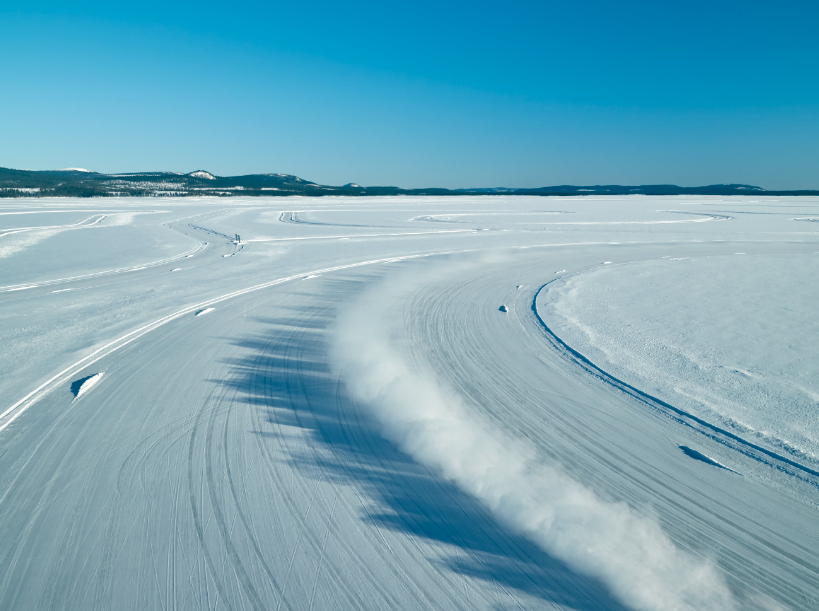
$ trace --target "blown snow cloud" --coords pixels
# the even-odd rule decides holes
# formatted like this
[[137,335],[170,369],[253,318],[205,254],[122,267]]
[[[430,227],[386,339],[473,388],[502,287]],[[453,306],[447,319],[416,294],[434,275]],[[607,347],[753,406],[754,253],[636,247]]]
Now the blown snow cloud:
[[574,570],[600,579],[623,604],[644,611],[729,610],[738,607],[717,567],[676,547],[657,523],[625,504],[603,501],[591,490],[567,476],[558,465],[550,464],[522,439],[511,439],[486,425],[457,398],[436,384],[431,373],[413,369],[403,358],[399,347],[390,342],[391,328],[384,319],[384,304],[392,290],[406,290],[408,279],[366,294],[339,316],[330,360],[355,398],[367,404],[383,427],[383,435],[418,461],[436,469],[491,510],[497,519],[570,565]]

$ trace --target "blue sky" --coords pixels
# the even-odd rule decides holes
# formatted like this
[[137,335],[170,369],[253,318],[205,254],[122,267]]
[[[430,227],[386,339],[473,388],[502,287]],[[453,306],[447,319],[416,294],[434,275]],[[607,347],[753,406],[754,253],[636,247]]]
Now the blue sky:
[[142,2],[125,5],[107,2],[0,3],[0,166],[33,169],[84,167],[102,172],[205,169],[221,175],[283,171],[326,184],[465,187],[672,183],[688,186],[737,181],[775,189],[819,188],[819,1],[567,2],[323,2],[259,3],[240,0],[229,3]]

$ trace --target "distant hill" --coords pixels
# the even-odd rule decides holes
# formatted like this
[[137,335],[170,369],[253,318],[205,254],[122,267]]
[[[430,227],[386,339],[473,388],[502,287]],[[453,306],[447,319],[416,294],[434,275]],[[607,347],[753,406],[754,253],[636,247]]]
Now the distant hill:
[[154,172],[111,174],[103,174],[80,168],[72,168],[50,171],[37,171],[0,168],[0,197],[99,197],[122,196],[288,196],[292,195],[311,196],[345,195],[360,196],[389,195],[436,195],[445,196],[502,194],[510,195],[572,196],[595,195],[745,195],[754,194],[777,195],[819,195],[819,190],[805,191],[768,191],[757,186],[736,184],[723,184],[698,187],[681,187],[674,185],[652,185],[630,186],[613,185],[581,186],[565,185],[530,189],[508,188],[481,188],[452,190],[440,188],[406,189],[389,186],[362,187],[355,183],[338,186],[320,185],[292,175],[271,173],[226,177],[217,176],[202,169],[186,174],[171,172]]

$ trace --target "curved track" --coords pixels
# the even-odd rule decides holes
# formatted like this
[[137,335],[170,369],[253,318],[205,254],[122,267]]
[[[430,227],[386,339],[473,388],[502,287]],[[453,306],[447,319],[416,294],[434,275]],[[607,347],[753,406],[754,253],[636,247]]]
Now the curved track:
[[[772,240],[770,225],[719,223],[605,225],[584,200],[577,203],[578,224],[549,229],[500,227],[488,232],[417,233],[417,219],[472,214],[477,202],[409,200],[381,204],[403,233],[326,237],[304,223],[284,222],[255,243],[256,200],[242,219],[242,203],[221,217],[221,201],[200,202],[175,226],[196,241],[217,240],[170,280],[157,269],[135,269],[133,274],[100,274],[92,287],[84,275],[68,279],[94,299],[111,292],[143,289],[157,295],[153,308],[127,323],[103,328],[94,343],[69,334],[59,360],[41,354],[43,382],[30,382],[27,393],[5,394],[0,426],[0,609],[628,609],[597,574],[577,567],[565,554],[536,542],[450,479],[385,439],[377,410],[350,390],[352,382],[331,361],[340,315],[363,301],[378,305],[380,325],[410,369],[455,396],[475,422],[523,445],[610,504],[624,503],[661,527],[679,551],[710,561],[728,584],[737,609],[811,609],[819,599],[819,538],[815,473],[796,477],[739,451],[734,472],[693,459],[678,448],[723,443],[626,388],[615,385],[551,333],[535,308],[538,290],[559,272],[580,273],[610,259],[622,262],[747,250],[758,252],[815,252],[815,234],[796,242],[787,230]],[[50,296],[38,286],[0,304],[8,328],[25,328],[25,310],[38,311]],[[520,214],[537,213],[543,200],[487,198],[486,211],[520,205]],[[366,227],[372,201],[355,213],[355,202],[341,200],[355,229]],[[72,395],[70,383],[99,371],[106,374],[86,394]],[[776,486],[743,475],[746,470],[769,469]],[[241,252],[220,236],[238,234],[249,240]],[[622,218],[656,217],[651,209],[628,209]],[[321,208],[310,212],[321,226]]]

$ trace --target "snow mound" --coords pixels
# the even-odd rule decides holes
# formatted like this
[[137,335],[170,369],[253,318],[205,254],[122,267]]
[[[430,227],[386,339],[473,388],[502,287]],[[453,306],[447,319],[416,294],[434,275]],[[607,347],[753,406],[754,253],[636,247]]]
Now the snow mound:
[[100,380],[104,373],[103,371],[98,373],[94,374],[78,380],[72,383],[71,388],[71,392],[74,394],[75,398],[78,398],[90,390]]
[[195,316],[201,316],[210,313],[210,312],[214,311],[215,308],[206,308],[196,312]]

